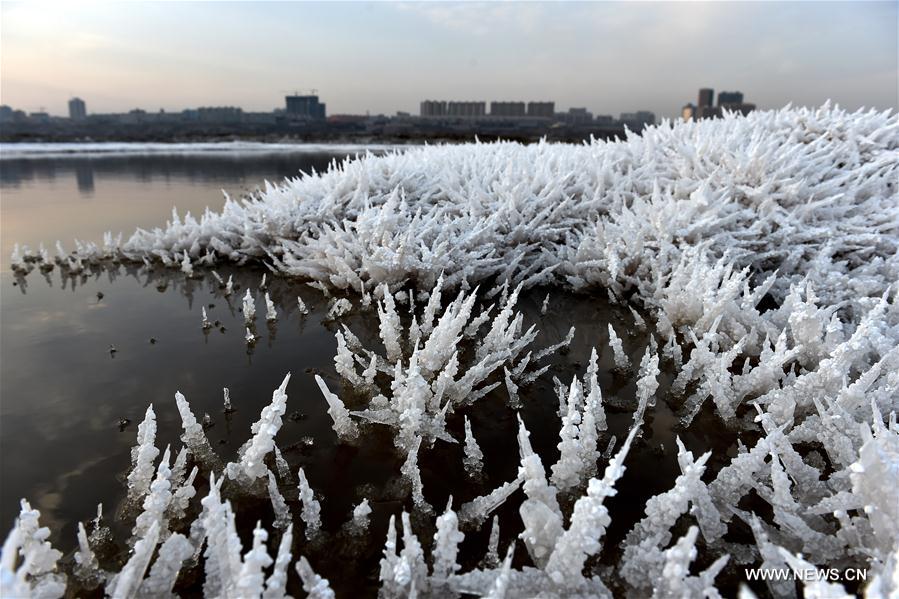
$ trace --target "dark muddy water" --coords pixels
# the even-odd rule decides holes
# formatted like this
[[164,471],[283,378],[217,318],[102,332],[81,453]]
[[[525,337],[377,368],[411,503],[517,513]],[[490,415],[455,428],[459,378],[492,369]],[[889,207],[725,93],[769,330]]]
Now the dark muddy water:
[[[225,278],[232,273],[242,289],[226,298],[208,272],[192,280],[175,271],[118,266],[75,277],[34,271],[24,280],[4,271],[0,285],[0,521],[11,526],[23,496],[41,511],[41,522],[53,530],[52,543],[65,552],[75,549],[77,522],[92,519],[99,502],[122,542],[130,529],[114,520],[125,494],[124,482],[138,426],[148,405],[153,404],[159,425],[157,446],[180,446],[181,425],[173,394],[184,392],[198,418],[210,415],[207,437],[226,462],[250,436],[250,428],[287,372],[291,372],[287,417],[276,439],[294,475],[301,465],[320,500],[326,537],[312,545],[295,533],[294,556],[304,553],[341,596],[365,596],[377,587],[377,567],[389,516],[411,507],[399,480],[401,461],[388,432],[371,426],[357,445],[339,444],[312,374],[320,372],[332,389],[352,403],[350,390],[342,388],[333,366],[338,323],[326,319],[328,299],[301,282],[269,277],[269,290],[281,317],[272,328],[257,316],[259,341],[248,353],[239,305],[245,288],[257,289],[263,271],[219,269]],[[161,157],[2,161],[3,262],[12,243],[98,238],[106,229],[125,230],[164,223],[172,205],[195,212],[220,206],[222,187],[236,194],[254,189],[260,182],[327,165],[332,157],[194,158]],[[521,390],[521,413],[548,471],[558,456],[559,409],[551,377],[569,383],[573,375],[583,376],[592,346],[601,352],[601,381],[610,428],[600,441],[603,450],[613,433],[621,443],[628,431],[634,410],[635,374],[615,373],[606,328],[611,321],[633,361],[637,365],[649,339],[628,312],[601,299],[552,291],[549,313],[540,314],[545,288],[526,292],[519,303],[527,325],[539,327],[538,349],[562,339],[572,324],[578,329],[570,350],[552,357],[553,368],[534,384]],[[617,544],[641,514],[646,498],[670,488],[678,472],[675,439],[678,435],[695,454],[714,448],[720,462],[734,441],[703,411],[688,431],[681,430],[674,409],[663,399],[672,375],[663,372],[657,406],[648,411],[643,434],[628,457],[626,473],[610,506],[612,520],[602,561],[614,561]],[[461,446],[438,442],[420,453],[425,498],[440,511],[452,493],[455,507],[515,477],[518,459],[515,410],[506,405],[506,391],[500,387],[466,411],[485,456],[484,478],[473,482],[463,471]],[[234,498],[245,547],[256,519],[271,529],[273,514],[268,499]],[[338,532],[353,508],[365,496],[374,509],[369,538],[353,542]],[[340,320],[365,342],[378,338],[375,311],[362,311],[354,300],[355,310]],[[520,530],[520,490],[499,510],[503,549]],[[479,563],[486,541],[486,531],[467,534],[460,559],[466,569]],[[448,417],[448,428],[457,439],[464,438],[462,412]],[[190,595],[200,575],[188,571],[179,582],[178,589]],[[202,307],[226,329],[201,330]],[[226,416],[222,407],[222,387],[229,387],[236,411]],[[427,549],[434,530],[419,522],[418,535]],[[295,489],[283,488],[299,523]],[[313,311],[304,317],[295,309],[298,294]],[[302,595],[296,575],[291,571],[290,592]],[[113,550],[102,557],[110,563],[123,558]],[[526,552],[519,546],[515,561],[522,564]],[[262,294],[257,292],[257,310],[264,313]],[[277,547],[278,535],[269,539],[270,553]]]

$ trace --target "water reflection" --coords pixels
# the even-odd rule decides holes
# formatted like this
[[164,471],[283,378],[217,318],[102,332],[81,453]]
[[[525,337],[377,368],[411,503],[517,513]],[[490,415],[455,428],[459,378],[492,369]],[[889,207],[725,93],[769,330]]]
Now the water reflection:
[[89,163],[76,165],[75,172],[78,190],[83,195],[89,196],[93,194],[94,188],[94,171],[91,165]]
[[276,181],[288,176],[297,176],[301,170],[308,172],[326,170],[331,160],[342,160],[347,154],[311,153],[307,154],[282,154],[260,155],[256,154],[184,155],[76,156],[70,157],[3,159],[0,163],[0,189],[15,188],[41,181],[50,182],[75,176],[79,190],[88,193],[93,192],[93,178],[104,179],[117,178],[144,182],[186,181],[192,183],[224,183],[250,180],[260,182],[266,179]]
[[74,238],[98,242],[106,231],[130,235],[138,225],[144,228],[163,225],[175,206],[182,213],[202,214],[206,207],[218,211],[224,203],[223,191],[236,198],[254,192],[267,181],[278,182],[287,177],[297,177],[301,172],[324,171],[334,161],[342,161],[347,153],[321,153],[257,154],[80,156],[0,160],[0,195],[2,199],[2,218],[0,222],[0,264],[6,270],[14,242],[35,247],[42,242],[50,249],[58,239],[69,248]]

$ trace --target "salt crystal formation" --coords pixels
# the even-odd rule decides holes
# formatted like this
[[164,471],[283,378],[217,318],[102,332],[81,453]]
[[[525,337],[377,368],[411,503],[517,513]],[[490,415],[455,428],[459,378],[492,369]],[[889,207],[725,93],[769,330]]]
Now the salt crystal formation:
[[363,538],[368,534],[371,521],[371,517],[372,509],[367,498],[366,498],[353,508],[350,519],[343,525],[343,530],[349,533],[355,540]]
[[336,320],[348,313],[352,310],[352,304],[347,298],[339,298],[332,303],[328,311],[327,316],[328,319]]
[[248,288],[243,299],[242,310],[246,325],[249,326],[253,325],[255,321],[255,300]]
[[299,496],[302,503],[302,518],[306,528],[306,535],[307,539],[312,539],[317,535],[321,527],[320,513],[321,509],[319,502],[314,498],[314,494],[305,476],[303,469],[299,468]]
[[[415,518],[398,508],[391,515],[378,575],[381,596],[610,597],[613,590],[633,596],[717,596],[716,580],[749,564],[762,568],[863,567],[869,575],[860,592],[877,599],[899,594],[899,428],[895,415],[899,405],[899,126],[890,112],[846,112],[829,104],[817,109],[789,108],[686,123],[664,123],[621,141],[576,145],[495,143],[428,147],[334,164],[327,172],[292,179],[197,218],[174,215],[166,227],[135,233],[126,243],[107,235],[101,245],[79,242],[70,254],[58,243],[55,265],[71,275],[109,259],[161,264],[188,274],[222,263],[267,263],[280,274],[301,277],[321,292],[360,293],[362,308],[375,304],[382,348],[367,349],[347,328],[338,329],[337,372],[363,409],[352,411],[318,378],[338,436],[362,444],[360,419],[394,428]],[[205,596],[282,597],[291,562],[311,597],[334,597],[329,584],[282,539],[273,560],[265,527],[257,526],[247,552],[236,530],[233,507],[221,491],[269,498],[287,537],[300,521],[324,536],[318,503],[300,470],[301,510],[291,497],[281,505],[273,439],[284,411],[278,396],[226,475],[184,396],[175,395],[184,428],[182,441],[209,488],[198,507],[182,450],[159,453],[151,409],[138,432],[126,504],[135,514],[131,552],[117,573],[98,568],[93,537],[81,534],[69,582],[94,580],[111,596],[166,595],[184,563],[198,564]],[[610,331],[610,348],[600,348],[637,387],[632,427],[620,448],[607,432],[596,354],[571,384],[559,384],[559,460],[550,465],[533,449],[523,418],[518,431],[519,470],[513,479],[437,516],[419,507],[431,490],[420,485],[419,452],[446,450],[448,420],[461,431],[458,411],[476,410],[484,393],[521,394],[543,371],[527,347],[535,339],[515,307],[520,290],[537,285],[598,292],[639,311],[652,341],[644,349]],[[619,549],[602,545],[615,513],[608,508],[644,420],[656,407],[662,365],[676,373],[666,400],[678,407],[679,427],[696,427],[700,414],[745,439],[730,455],[695,454],[678,440],[678,474],[671,487],[650,499]],[[0,556],[0,596],[60,597],[65,591],[64,566],[25,500]],[[516,501],[519,518],[500,563],[499,536],[491,534],[479,568],[460,568],[459,540],[484,525],[506,501]],[[17,247],[10,262],[17,278],[49,262],[46,251]],[[805,596],[846,596],[840,582],[799,581]],[[795,582],[767,581],[772,596],[795,593]],[[473,438],[460,456],[475,461]],[[302,548],[317,563],[314,542]],[[628,355],[643,357],[632,370]]]
[[[367,409],[350,412],[352,416],[371,422],[390,426],[396,429],[396,445],[408,453],[422,437],[431,444],[437,439],[456,442],[445,430],[446,415],[469,406],[497,387],[498,383],[486,384],[493,372],[502,372],[519,383],[506,383],[510,389],[533,381],[547,369],[525,370],[555,350],[572,342],[573,328],[562,342],[536,353],[526,350],[537,335],[536,327],[524,328],[523,315],[514,309],[521,289],[521,284],[502,298],[502,303],[484,307],[479,316],[471,316],[478,294],[460,291],[438,317],[444,282],[442,275],[437,280],[419,319],[415,314],[408,330],[404,330],[393,296],[386,284],[377,289],[382,297],[377,306],[380,336],[386,356],[366,348],[347,327],[336,333],[338,352],[334,359],[337,372],[352,386],[365,390],[370,397]],[[351,422],[346,419],[344,404],[318,379],[339,435],[349,434]],[[460,364],[463,338],[474,342],[473,360]],[[389,388],[379,388],[374,378],[379,371],[390,380]],[[492,320],[488,317],[495,309],[496,315]]]
[[263,409],[258,420],[252,425],[251,430],[253,437],[239,452],[239,461],[229,463],[225,469],[226,476],[244,486],[252,486],[259,478],[265,478],[270,472],[264,462],[267,455],[274,452],[275,445],[274,438],[283,424],[282,418],[286,412],[287,398],[286,389],[291,377],[289,372],[283,380],[280,386],[272,393],[272,402]]
[[626,370],[630,364],[630,360],[627,354],[625,353],[621,339],[617,336],[616,332],[610,323],[608,326],[609,342],[610,345],[614,351],[615,365],[622,370]]
[[599,436],[606,427],[605,413],[603,409],[595,364],[597,355],[594,349],[585,384],[578,380],[574,378],[567,393],[567,401],[561,392],[559,400],[564,400],[565,410],[562,416],[562,426],[559,433],[560,439],[558,446],[560,457],[558,461],[552,468],[552,482],[561,490],[565,491],[583,485],[595,472],[598,456],[598,444]]
[[266,320],[271,323],[277,321],[277,311],[275,306],[270,297],[269,293],[267,291],[264,296],[266,307]]
[[153,463],[160,452],[155,446],[155,439],[157,427],[155,413],[151,405],[147,408],[144,421],[138,427],[137,439],[138,445],[131,450],[132,471],[128,476],[129,497],[134,501],[140,501],[149,489],[152,479],[154,470]]
[[465,436],[464,449],[465,453],[464,464],[466,472],[471,476],[475,477],[483,468],[483,454],[472,432],[470,422],[467,416],[464,417]]

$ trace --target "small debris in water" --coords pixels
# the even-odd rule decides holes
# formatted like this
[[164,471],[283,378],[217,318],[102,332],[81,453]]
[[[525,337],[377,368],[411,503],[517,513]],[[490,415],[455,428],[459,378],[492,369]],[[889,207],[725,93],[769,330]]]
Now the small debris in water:
[[202,425],[204,429],[211,428],[215,424],[208,412],[204,414],[202,420]]
[[114,345],[110,344],[109,346],[109,350],[108,350],[110,354],[113,354],[117,352],[117,348]]
[[127,417],[123,417],[118,420],[118,425],[120,432],[125,430],[130,424],[131,423],[130,419],[126,418]]
[[307,418],[307,415],[297,410],[292,412],[289,416],[289,420],[296,422],[303,420]]
[[155,344],[157,343],[157,339],[154,337],[150,337],[149,339],[149,343],[151,344]]
[[96,295],[98,301],[103,299],[104,298],[104,294],[102,292],[98,291]]

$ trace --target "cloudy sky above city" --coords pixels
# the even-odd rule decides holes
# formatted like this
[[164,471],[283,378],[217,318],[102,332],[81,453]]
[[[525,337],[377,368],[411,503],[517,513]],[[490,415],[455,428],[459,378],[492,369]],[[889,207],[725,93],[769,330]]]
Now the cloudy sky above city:
[[787,104],[817,105],[830,98],[847,107],[897,108],[897,2],[535,3],[87,3],[49,4],[3,2],[0,10],[0,102],[31,112],[43,107],[52,114],[66,114],[66,100],[74,94],[85,99],[89,112],[122,112],[137,107],[150,110],[229,105],[265,111],[282,106],[285,93],[316,88],[331,114],[417,112],[421,99],[470,100],[556,100],[557,110],[583,106],[600,115],[648,108],[661,116],[676,116],[685,102],[694,101],[698,87],[743,91],[747,100],[767,109]]

